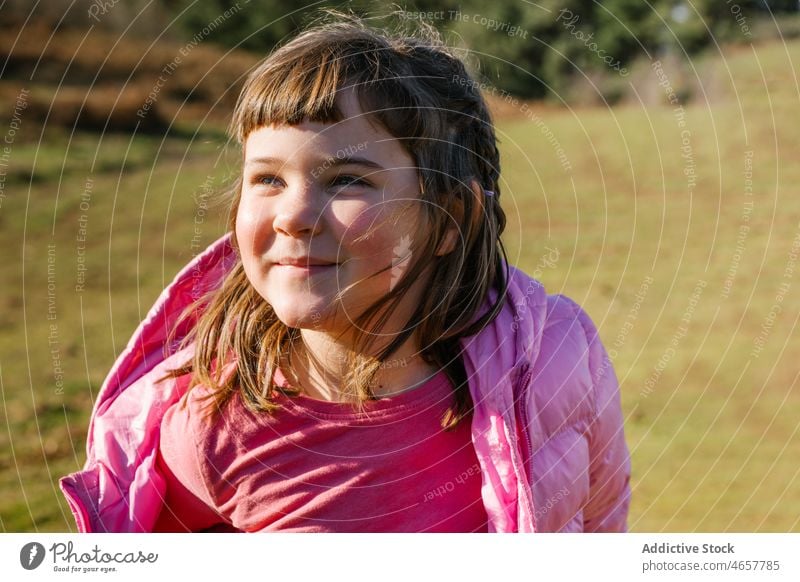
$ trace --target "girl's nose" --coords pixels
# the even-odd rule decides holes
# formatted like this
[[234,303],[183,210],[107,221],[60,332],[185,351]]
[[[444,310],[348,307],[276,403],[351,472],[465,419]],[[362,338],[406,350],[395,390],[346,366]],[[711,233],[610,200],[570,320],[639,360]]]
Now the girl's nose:
[[318,234],[322,227],[323,217],[323,210],[320,197],[313,182],[306,181],[287,188],[279,195],[274,222],[274,228],[276,232],[289,236],[295,237]]

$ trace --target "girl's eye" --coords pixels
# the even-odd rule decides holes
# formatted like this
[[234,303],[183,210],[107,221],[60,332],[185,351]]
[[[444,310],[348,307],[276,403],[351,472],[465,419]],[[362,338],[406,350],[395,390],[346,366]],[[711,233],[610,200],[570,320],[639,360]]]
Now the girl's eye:
[[[330,183],[330,187],[337,190],[359,188],[372,187],[371,183],[360,177],[352,175],[339,175],[332,179]],[[286,186],[282,179],[273,174],[254,174],[250,180],[251,185],[255,187],[265,186],[263,187],[278,188]]]
[[258,175],[254,175],[252,179],[251,178],[251,183],[256,186],[281,186],[281,180],[277,176],[269,174],[260,174]]
[[331,182],[331,186],[341,189],[342,188],[367,187],[371,187],[371,183],[364,179],[357,176],[349,175],[341,175],[334,178]]

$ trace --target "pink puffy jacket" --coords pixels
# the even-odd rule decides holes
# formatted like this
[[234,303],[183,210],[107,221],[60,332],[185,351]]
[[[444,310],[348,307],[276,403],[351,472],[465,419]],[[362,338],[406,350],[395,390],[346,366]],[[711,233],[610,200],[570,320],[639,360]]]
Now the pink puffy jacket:
[[[591,320],[577,304],[563,295],[547,295],[542,284],[510,265],[509,297],[499,316],[479,334],[460,340],[473,403],[472,439],[482,472],[482,494],[491,532],[536,532],[625,531],[630,498],[630,457],[625,443],[617,377]],[[157,382],[167,368],[186,362],[193,347],[176,352],[175,346],[194,322],[189,319],[176,334],[176,342],[167,346],[167,335],[185,306],[219,281],[237,258],[226,234],[184,267],[157,300],[113,366],[97,397],[88,430],[86,463],[83,469],[59,480],[80,532],[151,532],[163,505],[165,482],[154,464],[163,413],[185,393],[187,382],[177,378]]]

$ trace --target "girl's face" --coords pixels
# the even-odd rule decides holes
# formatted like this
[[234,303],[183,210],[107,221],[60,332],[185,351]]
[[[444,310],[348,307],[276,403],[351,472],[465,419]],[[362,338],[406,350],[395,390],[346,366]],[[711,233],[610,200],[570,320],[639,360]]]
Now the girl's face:
[[[242,190],[236,221],[236,234],[246,275],[259,294],[272,305],[279,319],[289,327],[334,331],[348,328],[365,308],[388,293],[403,274],[415,247],[412,241],[420,215],[418,175],[413,160],[395,137],[374,126],[361,114],[355,97],[350,93],[339,101],[346,120],[335,124],[305,122],[296,126],[267,126],[251,132],[246,140]],[[422,290],[416,284],[393,317],[408,318]],[[344,295],[340,303],[333,302],[337,292],[387,267],[387,271],[359,283]],[[366,240],[355,240],[369,229],[375,229]]]

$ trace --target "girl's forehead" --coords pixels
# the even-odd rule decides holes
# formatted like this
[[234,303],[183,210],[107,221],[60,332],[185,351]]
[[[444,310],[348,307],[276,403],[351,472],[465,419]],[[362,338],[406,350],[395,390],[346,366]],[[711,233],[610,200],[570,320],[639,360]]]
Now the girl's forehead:
[[413,164],[413,160],[403,146],[402,141],[389,134],[386,130],[370,122],[366,116],[350,117],[336,123],[325,123],[306,121],[295,125],[283,124],[261,126],[250,133],[245,142],[245,163],[249,164],[253,160],[266,158],[285,159],[300,155],[312,157],[318,156],[343,158],[355,156],[374,159],[377,164],[389,163],[406,165]]
[[317,104],[310,108],[302,98],[299,103],[289,99],[287,95],[278,96],[276,100],[269,99],[263,94],[257,96],[251,95],[250,101],[242,106],[243,113],[238,119],[240,127],[237,132],[246,147],[253,144],[253,137],[260,134],[272,134],[273,139],[279,140],[290,136],[298,130],[304,132],[306,136],[318,136],[328,141],[340,141],[343,137],[349,137],[349,141],[356,143],[367,141],[391,140],[396,138],[387,128],[383,110],[376,110],[368,93],[359,92],[354,84],[346,84],[334,92],[333,100],[322,107],[318,97],[311,100]]

